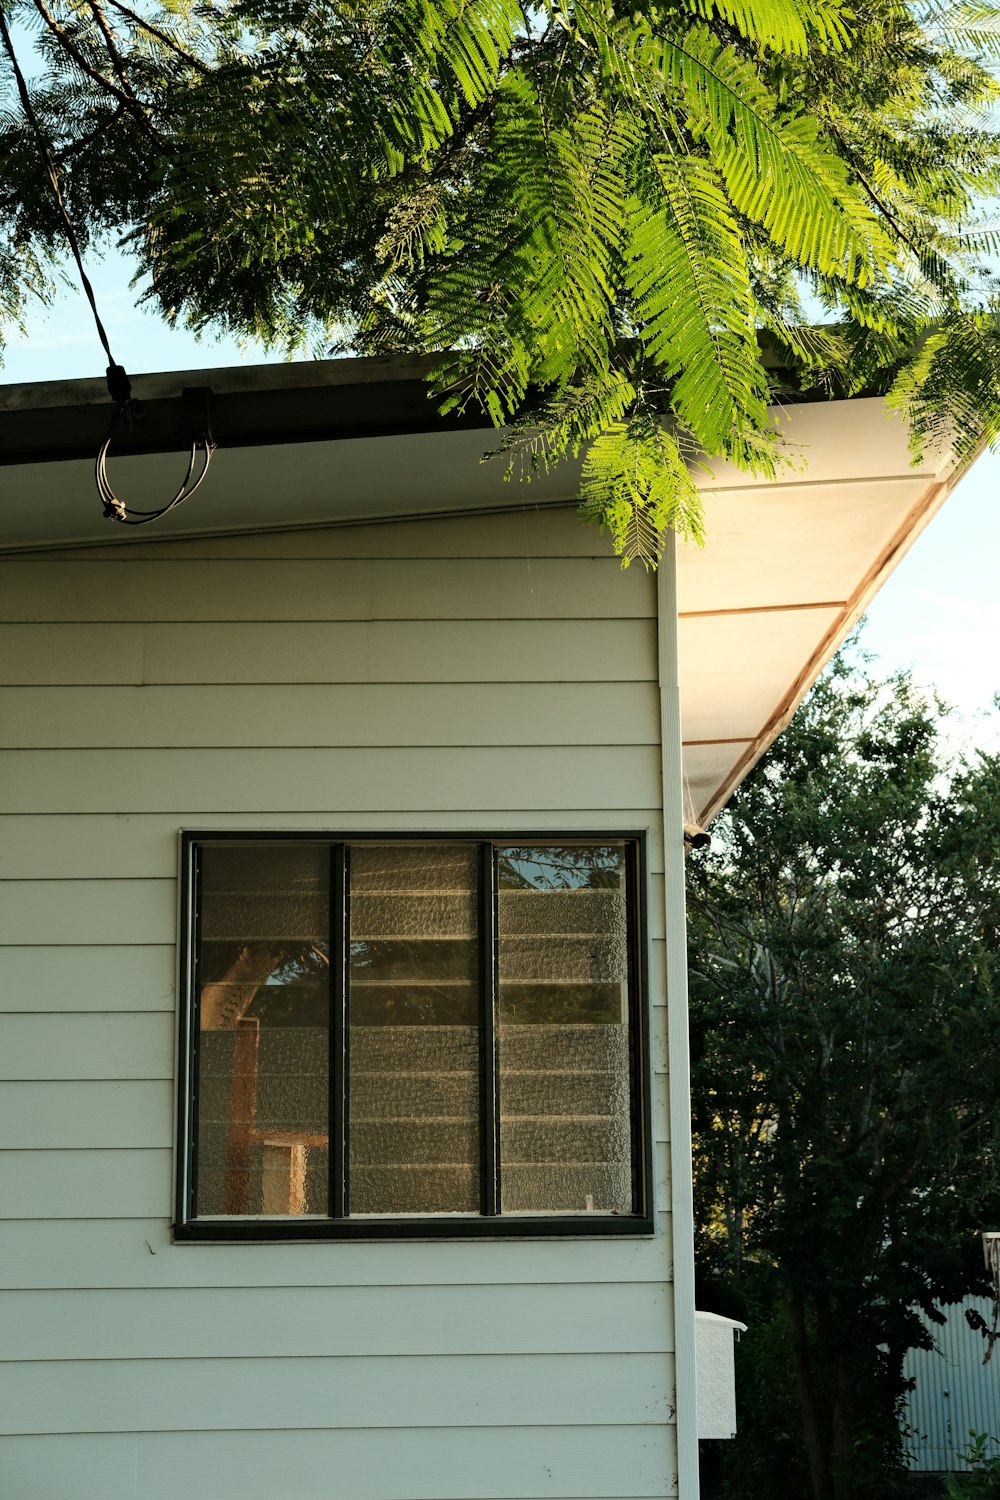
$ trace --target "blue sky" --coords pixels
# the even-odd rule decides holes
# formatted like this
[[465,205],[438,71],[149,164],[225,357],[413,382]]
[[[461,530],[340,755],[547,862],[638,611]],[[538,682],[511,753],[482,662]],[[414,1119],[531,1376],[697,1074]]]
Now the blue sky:
[[1000,684],[1000,453],[987,453],[974,465],[880,592],[870,609],[865,644],[889,666],[910,668],[919,680],[933,686],[957,708],[956,720],[971,745],[1000,749],[1000,727],[995,714],[984,720]]
[[[988,711],[1000,685],[1000,454],[987,454],[976,464],[894,573],[870,609],[865,643],[887,669],[907,668],[956,707],[951,726],[954,737],[971,747],[1000,748],[1000,718]],[[242,349],[231,341],[196,340],[185,331],[168,329],[152,312],[137,310],[127,265],[117,256],[88,265],[114,355],[130,372],[208,367],[278,361],[257,348]],[[105,358],[82,293],[70,291],[52,309],[32,317],[27,339],[13,338],[7,348],[0,379],[4,383],[103,375]]]

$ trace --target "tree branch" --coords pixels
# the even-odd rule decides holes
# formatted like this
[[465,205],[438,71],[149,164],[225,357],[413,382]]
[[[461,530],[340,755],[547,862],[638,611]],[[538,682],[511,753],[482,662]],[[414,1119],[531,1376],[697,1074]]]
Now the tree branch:
[[158,40],[195,70],[206,76],[210,75],[211,69],[171,38],[167,34],[119,0],[107,0],[110,5],[134,24]]
[[90,64],[48,9],[44,0],[33,0],[34,5],[49,31],[82,72],[118,101],[122,108],[133,117],[144,131],[156,144],[159,150],[166,149],[169,144],[148,118],[145,108],[135,96],[125,92]]
[[910,250],[918,261],[922,261],[922,253],[909,235],[905,232],[892,211],[878,193],[858,163],[854,153],[839,129],[833,122],[827,119],[825,123],[838,142],[845,157],[872,203],[884,217],[896,235]]
[[88,6],[103,36],[112,66],[124,91],[137,103],[140,103],[128,79],[123,60],[118,50],[114,35],[96,0],[87,0]]

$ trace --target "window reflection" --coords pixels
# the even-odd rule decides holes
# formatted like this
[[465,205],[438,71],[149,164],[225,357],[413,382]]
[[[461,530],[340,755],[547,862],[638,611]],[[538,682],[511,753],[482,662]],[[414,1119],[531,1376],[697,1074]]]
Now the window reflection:
[[350,998],[349,1175],[351,1212],[358,1214],[477,1212],[479,1207],[479,1065],[478,849],[473,844],[392,844],[353,845],[350,863]]
[[202,901],[198,951],[200,1039],[198,1055],[199,1113],[198,1210],[201,1215],[325,1215],[328,1203],[329,851],[323,845],[207,845],[202,852]]
[[625,844],[502,846],[498,854],[499,1008],[498,1041],[500,1086],[501,1208],[504,1213],[557,1212],[631,1213],[633,1184],[630,1112],[629,966]]

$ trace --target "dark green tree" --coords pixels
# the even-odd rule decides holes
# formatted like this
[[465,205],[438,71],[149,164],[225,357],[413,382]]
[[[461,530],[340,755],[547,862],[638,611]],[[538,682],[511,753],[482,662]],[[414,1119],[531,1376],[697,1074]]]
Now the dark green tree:
[[957,0],[867,0],[862,8],[836,0],[330,0],[0,0],[0,330],[16,323],[67,251],[54,179],[81,244],[123,240],[136,255],[152,301],[170,319],[280,344],[362,352],[443,351],[432,381],[445,404],[478,403],[498,425],[513,422],[512,457],[528,467],[584,453],[583,511],[606,525],[623,557],[655,561],[665,525],[697,536],[701,514],[689,460],[705,452],[768,475],[784,459],[768,406],[791,384],[836,392],[889,388],[911,416],[918,443],[945,431],[965,455],[1000,430],[1000,354],[989,260],[995,246],[976,206],[1000,186],[1000,141],[987,116],[998,94],[987,64],[1000,48],[1000,7]]
[[900,1462],[898,1413],[905,1351],[925,1345],[938,1303],[956,1300],[983,1281],[980,1230],[993,1227],[1000,1204],[1000,990],[996,951],[1000,924],[1000,756],[949,761],[943,737],[947,723],[903,675],[882,683],[841,656],[713,827],[714,849],[691,870],[693,1090],[700,1265],[705,1297],[748,1318],[747,1400],[766,1430],[747,1422],[724,1493],[735,1496],[807,1495],[822,1500],[885,1496]]

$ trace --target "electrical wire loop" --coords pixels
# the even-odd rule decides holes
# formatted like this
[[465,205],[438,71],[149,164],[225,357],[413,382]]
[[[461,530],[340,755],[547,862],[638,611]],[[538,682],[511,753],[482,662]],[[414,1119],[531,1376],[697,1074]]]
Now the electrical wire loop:
[[[182,483],[171,499],[156,509],[140,510],[130,506],[117,495],[110,482],[107,471],[107,461],[113,437],[123,417],[132,428],[134,418],[142,416],[141,403],[132,400],[130,384],[128,396],[117,406],[105,438],[98,452],[95,467],[95,481],[105,517],[126,525],[145,525],[162,518],[181,505],[197,491],[207,474],[216,447],[207,424],[191,441],[187,468]],[[112,375],[109,368],[108,379],[111,389]],[[112,367],[125,376],[120,367]]]

